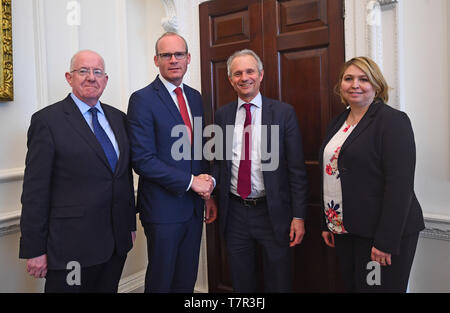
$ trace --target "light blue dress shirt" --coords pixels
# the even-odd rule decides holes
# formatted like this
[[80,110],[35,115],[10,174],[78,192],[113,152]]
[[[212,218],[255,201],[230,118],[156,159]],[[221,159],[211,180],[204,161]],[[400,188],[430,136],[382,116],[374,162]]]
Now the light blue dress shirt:
[[[111,142],[112,143],[117,155],[118,160],[119,159],[120,153],[117,141],[108,121],[101,106],[99,100],[94,107],[98,109],[98,114],[97,114],[99,122],[102,128],[103,128]],[[89,126],[93,132],[92,114],[88,111],[91,107],[79,99],[71,92],[71,96]]]

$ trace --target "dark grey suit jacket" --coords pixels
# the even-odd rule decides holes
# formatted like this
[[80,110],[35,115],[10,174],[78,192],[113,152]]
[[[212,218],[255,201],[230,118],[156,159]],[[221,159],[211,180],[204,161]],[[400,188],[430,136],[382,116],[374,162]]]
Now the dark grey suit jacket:
[[[275,140],[279,141],[279,164],[273,171],[263,171],[263,176],[268,207],[271,223],[276,239],[283,244],[287,244],[289,240],[290,225],[293,217],[306,218],[307,184],[307,178],[304,161],[301,135],[296,113],[291,105],[262,96],[262,126],[267,125],[267,151],[272,151],[272,147]],[[226,228],[231,176],[231,160],[214,160],[213,173],[217,183],[215,191],[219,208],[219,217],[221,233],[224,234]],[[235,124],[237,100],[217,109],[215,116],[215,124],[222,128],[224,135],[229,137],[223,143],[224,156],[228,154],[226,142],[232,140],[233,132],[225,135],[226,126]],[[275,125],[279,127],[279,138],[271,138],[271,127]],[[267,164],[274,160],[269,159],[261,162]]]
[[136,225],[133,183],[130,158],[130,148],[126,128],[125,114],[114,108],[102,103],[102,107],[118,143],[120,155],[114,174],[111,169],[101,146],[70,95],[63,100],[47,107],[33,114],[28,132],[28,147],[22,197],[21,235],[19,257],[27,259],[47,254],[48,269],[65,269],[69,261],[78,261],[82,268],[106,262],[112,255],[115,249],[118,254],[125,255],[132,247],[131,231],[136,230]]

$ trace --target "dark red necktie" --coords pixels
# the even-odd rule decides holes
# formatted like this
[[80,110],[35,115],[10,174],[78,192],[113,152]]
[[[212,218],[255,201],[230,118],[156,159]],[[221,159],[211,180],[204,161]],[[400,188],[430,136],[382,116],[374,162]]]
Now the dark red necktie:
[[250,147],[251,133],[249,125],[251,125],[251,113],[250,109],[251,105],[250,103],[245,103],[244,106],[246,111],[246,115],[242,139],[242,144],[243,148],[241,154],[241,158],[238,173],[237,191],[241,198],[246,199],[250,195],[251,191],[251,161],[250,157],[251,151]]
[[182,118],[185,124],[188,129],[189,138],[191,143],[192,143],[192,128],[187,108],[186,102],[185,102],[182,90],[179,86],[175,90],[177,97],[179,108]]

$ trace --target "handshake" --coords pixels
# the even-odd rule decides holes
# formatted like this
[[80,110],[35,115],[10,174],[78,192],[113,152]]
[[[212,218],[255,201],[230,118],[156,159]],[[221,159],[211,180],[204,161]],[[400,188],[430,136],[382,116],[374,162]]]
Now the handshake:
[[191,189],[200,195],[204,200],[208,200],[209,199],[214,188],[214,183],[213,179],[210,175],[206,174],[201,174],[197,176],[194,176],[193,181],[191,187]]

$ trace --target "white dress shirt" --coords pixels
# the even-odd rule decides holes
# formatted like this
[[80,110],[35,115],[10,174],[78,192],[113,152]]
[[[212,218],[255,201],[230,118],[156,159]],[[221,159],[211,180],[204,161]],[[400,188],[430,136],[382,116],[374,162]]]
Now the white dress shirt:
[[[260,92],[250,103],[252,104],[250,108],[252,129],[251,136],[251,151],[250,155],[251,161],[251,192],[248,198],[257,198],[266,196],[263,175],[261,164],[261,134],[262,112],[262,97]],[[233,138],[231,178],[231,182],[230,191],[235,195],[239,196],[237,192],[238,173],[240,164],[242,149],[242,141],[246,112],[244,105],[246,103],[242,99],[238,98],[238,102],[236,114],[235,126]]]
[[[161,81],[169,93],[173,100],[173,101],[180,112],[177,95],[176,96],[175,89],[178,87],[167,81],[162,75],[158,75]],[[184,90],[184,85],[182,82],[179,87],[182,89],[182,93],[185,100],[186,105],[191,125],[193,125],[193,121],[191,112],[189,104],[186,96]],[[187,191],[190,189],[195,175],[191,175],[191,179],[189,184],[186,190]],[[215,179],[214,181],[214,187],[215,185]]]
[[[178,110],[180,111],[177,95],[176,96],[175,90],[177,87],[168,81],[163,77],[160,74],[159,77],[161,81],[166,88],[173,100]],[[189,103],[185,94],[184,89],[184,85],[182,82],[179,87],[181,88],[183,96],[184,97],[187,108],[188,113],[191,124],[192,125],[193,125],[193,121]]]

